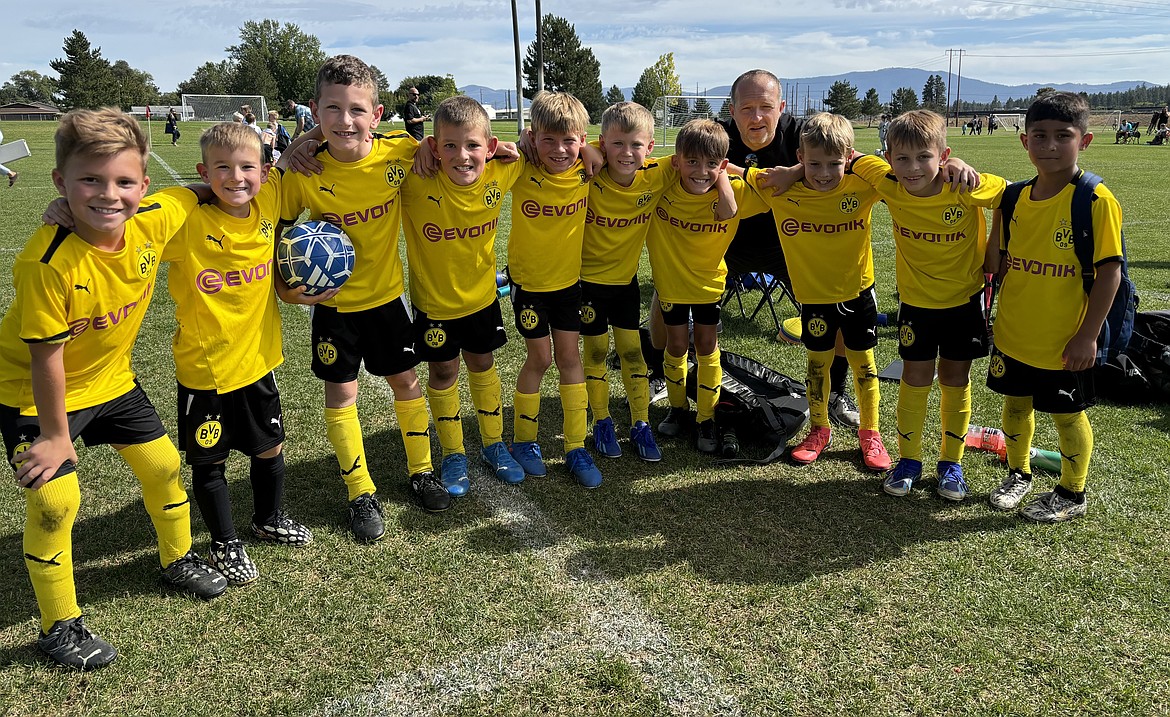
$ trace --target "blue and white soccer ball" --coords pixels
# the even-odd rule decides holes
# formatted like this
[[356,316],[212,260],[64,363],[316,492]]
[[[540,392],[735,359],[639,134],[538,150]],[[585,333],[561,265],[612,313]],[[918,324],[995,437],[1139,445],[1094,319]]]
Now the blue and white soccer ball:
[[279,243],[276,254],[278,271],[291,289],[304,284],[306,295],[315,295],[327,290],[341,287],[353,272],[355,259],[354,248],[351,241],[342,229],[328,222],[317,220],[309,220],[289,229]]

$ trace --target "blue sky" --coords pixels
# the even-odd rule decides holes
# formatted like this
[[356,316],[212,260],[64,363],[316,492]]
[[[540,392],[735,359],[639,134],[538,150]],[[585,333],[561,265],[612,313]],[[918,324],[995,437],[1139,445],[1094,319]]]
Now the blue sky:
[[[947,72],[947,49],[964,49],[962,75],[1005,84],[1140,80],[1170,84],[1170,3],[1165,0],[759,0],[595,0],[577,1],[542,0],[542,12],[567,18],[600,61],[602,85],[628,87],[663,53],[673,52],[685,92],[728,84],[743,70],[762,66],[787,79],[900,66]],[[0,80],[26,68],[50,75],[49,60],[62,56],[63,39],[78,28],[112,61],[124,58],[134,67],[151,73],[162,90],[171,90],[204,62],[224,59],[223,48],[238,42],[238,28],[245,20],[271,18],[294,23],[320,39],[327,54],[353,53],[381,68],[395,86],[404,75],[452,73],[458,85],[514,86],[511,7],[507,0],[272,0],[261,4],[234,0],[182,0],[173,4],[152,3],[148,11],[74,0],[6,2],[0,56]],[[533,0],[517,0],[522,44],[534,36]],[[728,7],[745,8],[726,17]]]

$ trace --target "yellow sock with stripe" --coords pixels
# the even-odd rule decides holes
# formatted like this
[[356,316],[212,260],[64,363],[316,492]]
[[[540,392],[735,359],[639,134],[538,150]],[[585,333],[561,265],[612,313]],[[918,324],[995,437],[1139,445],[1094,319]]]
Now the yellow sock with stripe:
[[368,470],[361,427],[356,404],[340,408],[324,408],[327,437],[335,452],[339,466],[340,474],[347,487],[349,502],[366,493],[373,494],[376,489]]
[[698,423],[714,418],[714,409],[719,400],[722,375],[722,371],[720,359],[721,351],[717,346],[711,354],[696,357],[697,364],[696,419]]
[[560,384],[559,390],[563,414],[563,424],[564,448],[566,453],[577,448],[583,448],[587,430],[587,420],[588,398],[586,386],[582,384]]
[[835,358],[833,348],[826,351],[815,352],[807,351],[806,395],[808,400],[811,426],[816,427],[828,427],[829,368]]
[[583,335],[582,364],[585,376],[585,386],[588,393],[588,402],[595,422],[610,417],[609,406],[610,393],[605,362],[609,347],[608,333],[596,336]]
[[539,424],[539,411],[541,397],[539,393],[526,394],[516,391],[514,395],[514,442],[533,442],[537,440]]
[[860,416],[860,423],[859,430],[879,430],[880,424],[879,408],[880,398],[880,392],[877,367],[872,349],[857,351],[846,349],[846,356],[854,377],[854,384]]
[[158,541],[161,565],[165,567],[191,550],[190,500],[182,486],[180,476],[181,459],[175,446],[166,435],[147,443],[127,446],[119,451],[141,484],[144,504],[154,526]]
[[394,400],[394,410],[403,438],[408,467],[408,475],[433,471],[429,424],[429,416],[425,399],[420,397],[415,399],[401,400]]
[[1081,411],[1076,413],[1052,414],[1058,433],[1061,456],[1061,476],[1059,485],[1074,493],[1084,493],[1089,465],[1093,449],[1093,432],[1086,413]]
[[493,366],[482,372],[468,372],[469,387],[473,404],[477,412],[477,419],[482,445],[485,447],[502,441],[503,429],[502,406],[502,385],[497,368]]
[[623,381],[631,413],[631,425],[639,421],[648,422],[649,398],[649,379],[648,368],[642,350],[639,331],[614,327],[613,331],[615,347],[620,358]]
[[37,490],[23,489],[26,501],[26,518],[23,539],[24,559],[41,614],[41,630],[46,633],[55,622],[78,617],[82,614],[77,602],[73,571],[71,532],[80,503],[80,492],[76,473],[72,472],[49,481]]
[[1005,435],[1008,468],[1017,468],[1025,473],[1031,473],[1030,460],[1030,450],[1035,428],[1035,421],[1032,396],[1017,397],[1013,396],[1005,396],[1002,417],[1002,429]]
[[960,463],[964,454],[966,434],[969,428],[971,409],[971,394],[970,383],[960,386],[951,386],[940,383],[940,418],[942,433],[940,448],[940,460]]
[[687,408],[689,404],[686,394],[686,355],[680,356],[674,356],[667,349],[663,357],[663,370],[666,384],[669,406],[677,408]]
[[900,384],[896,411],[899,457],[922,461],[922,432],[924,427],[928,402],[932,386],[911,386],[903,380]]
[[461,418],[459,390],[458,380],[446,389],[437,389],[427,386],[427,397],[434,420],[435,426],[442,452],[443,457],[455,453],[465,453],[463,429]]

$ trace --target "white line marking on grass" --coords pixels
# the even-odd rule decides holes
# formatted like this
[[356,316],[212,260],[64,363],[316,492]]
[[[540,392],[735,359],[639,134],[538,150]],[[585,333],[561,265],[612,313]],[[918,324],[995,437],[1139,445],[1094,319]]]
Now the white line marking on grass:
[[169,173],[175,183],[179,185],[184,184],[178,172],[167,163],[162,157],[152,150],[150,154],[163,168],[163,169]]
[[[651,615],[641,600],[578,555],[585,543],[553,523],[520,489],[501,484],[479,466],[472,469],[473,497],[492,510],[497,520],[539,559],[556,589],[577,607],[581,620],[473,654],[467,654],[451,663],[382,677],[368,690],[348,697],[328,699],[319,710],[325,715],[429,715],[446,713],[470,697],[487,695],[506,685],[523,684],[545,672],[590,664],[600,656],[622,659],[639,670],[673,715],[742,715],[737,699],[727,691],[704,661],[679,644],[662,623]],[[375,379],[389,397],[389,386]]]

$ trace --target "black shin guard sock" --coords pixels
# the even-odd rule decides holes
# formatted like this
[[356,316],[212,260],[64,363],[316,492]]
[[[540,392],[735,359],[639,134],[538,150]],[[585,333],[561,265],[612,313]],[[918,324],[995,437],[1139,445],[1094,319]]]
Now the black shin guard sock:
[[238,539],[232,519],[230,500],[225,474],[224,463],[192,466],[193,490],[195,501],[214,541],[223,542]]
[[830,392],[842,395],[846,393],[846,384],[849,366],[846,356],[835,356],[830,368]]
[[276,512],[281,508],[283,495],[285,468],[283,452],[271,458],[251,457],[250,480],[253,488],[254,510],[253,521],[259,525],[265,524],[275,517]]

